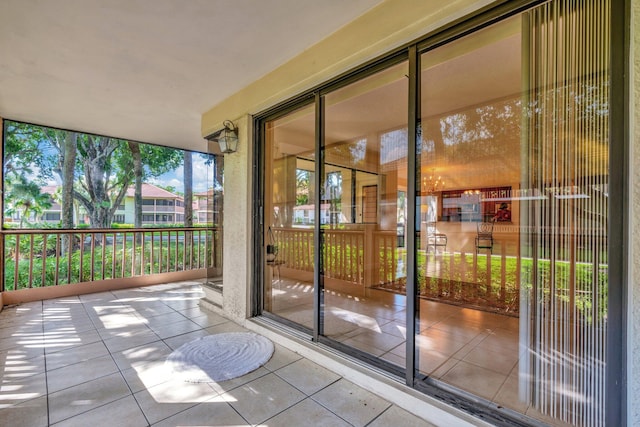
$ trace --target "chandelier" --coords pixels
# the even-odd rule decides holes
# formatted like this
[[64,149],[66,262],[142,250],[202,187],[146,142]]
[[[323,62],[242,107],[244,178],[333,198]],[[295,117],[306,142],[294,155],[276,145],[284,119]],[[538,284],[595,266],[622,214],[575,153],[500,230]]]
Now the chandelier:
[[422,182],[422,192],[425,194],[432,194],[444,190],[445,184],[440,175],[436,177],[435,173],[435,169],[433,169],[431,174],[427,178],[427,176],[423,177]]

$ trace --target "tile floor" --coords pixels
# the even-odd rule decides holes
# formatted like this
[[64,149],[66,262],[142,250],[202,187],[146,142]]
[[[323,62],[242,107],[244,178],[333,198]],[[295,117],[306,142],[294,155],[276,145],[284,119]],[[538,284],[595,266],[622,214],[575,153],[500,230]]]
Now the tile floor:
[[262,425],[267,426],[430,426],[426,422],[320,366],[276,344],[275,354],[266,365],[243,377],[219,383],[193,384],[174,380],[164,368],[164,359],[176,348],[188,341],[209,334],[244,330],[239,326],[218,315],[201,309],[198,305],[202,293],[198,282],[179,283],[50,300],[5,308],[0,314],[0,426],[27,427],[54,426],[178,426],[187,425],[220,426]]
[[[421,373],[481,397],[496,404],[550,423],[549,418],[538,411],[531,405],[519,399],[519,318],[427,300],[420,300],[419,334],[416,343],[418,350],[417,366]],[[335,340],[386,360],[404,368],[405,364],[406,320],[406,303],[405,296],[386,291],[372,289],[368,297],[355,298],[331,290],[325,293],[325,334]],[[310,328],[313,326],[313,285],[283,276],[275,279],[272,286],[272,311],[278,315]]]

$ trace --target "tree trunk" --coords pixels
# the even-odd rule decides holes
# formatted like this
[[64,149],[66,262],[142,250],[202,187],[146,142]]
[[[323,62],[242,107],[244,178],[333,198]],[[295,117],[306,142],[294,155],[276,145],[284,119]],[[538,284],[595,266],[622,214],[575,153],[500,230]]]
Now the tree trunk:
[[135,186],[134,203],[134,228],[142,228],[142,181],[143,169],[140,149],[138,143],[129,141],[128,146],[131,151],[134,165]]
[[217,227],[221,227],[223,222],[223,198],[222,196],[223,192],[216,190],[217,186],[223,187],[224,165],[224,156],[218,155],[214,157],[214,164],[213,173],[214,177],[213,188],[210,200],[207,201],[207,205],[212,207],[212,213],[211,218],[212,226]]
[[[73,195],[74,189],[74,175],[77,153],[76,149],[77,139],[77,133],[69,131],[66,134],[62,143],[61,151],[62,161],[62,184],[61,211],[62,229],[70,229],[74,228],[74,199]],[[67,233],[62,240],[62,255],[68,254],[73,251],[73,235]]]
[[193,227],[193,207],[192,203],[193,197],[193,183],[192,160],[192,152],[184,150],[184,155],[184,216],[184,223],[185,227]]

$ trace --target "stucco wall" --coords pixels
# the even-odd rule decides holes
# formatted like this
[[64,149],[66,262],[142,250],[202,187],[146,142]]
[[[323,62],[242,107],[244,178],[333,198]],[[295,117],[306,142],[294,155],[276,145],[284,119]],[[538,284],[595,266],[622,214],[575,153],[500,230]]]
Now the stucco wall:
[[241,325],[249,315],[249,301],[251,289],[250,278],[252,264],[250,255],[251,245],[251,181],[250,177],[251,151],[249,141],[252,141],[250,117],[246,115],[238,119],[233,118],[233,122],[239,127],[239,137],[238,152],[225,155],[224,164],[224,191],[223,264],[223,310],[226,315]]
[[640,122],[640,33],[637,26],[640,21],[640,0],[632,0],[631,51],[631,81],[632,99],[630,115],[631,119],[630,192],[630,199],[629,203],[631,220],[630,229],[629,276],[629,293],[628,342],[628,370],[627,374],[628,388],[627,402],[629,407],[628,418],[628,425],[640,425],[640,257],[640,204],[640,126],[634,125]]

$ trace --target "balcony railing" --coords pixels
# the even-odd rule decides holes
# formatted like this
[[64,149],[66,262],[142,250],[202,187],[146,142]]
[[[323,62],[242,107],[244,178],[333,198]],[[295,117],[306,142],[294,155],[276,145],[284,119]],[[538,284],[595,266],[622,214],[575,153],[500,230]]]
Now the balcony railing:
[[[565,299],[576,286],[582,291],[576,293],[576,304],[592,306],[591,295],[596,288],[607,288],[606,240],[595,233],[591,245],[583,247],[556,259],[552,262],[542,248],[538,248],[538,257],[534,259],[521,253],[520,239],[497,238],[491,251],[478,252],[474,249],[442,249],[438,252],[418,247],[417,257],[417,293],[418,297],[487,309],[513,315],[519,314],[521,288],[532,289],[534,281],[561,300]],[[406,294],[406,251],[397,239],[396,232],[381,231],[365,227],[356,230],[322,229],[323,247],[322,259],[324,277],[337,280],[355,292],[369,287]],[[279,251],[283,276],[297,271],[314,272],[313,229],[293,228],[274,228],[273,232]],[[520,227],[517,231],[543,233],[547,232],[546,228]],[[417,233],[416,242],[419,246],[421,234]],[[516,230],[513,225],[509,231]]]
[[222,268],[222,228],[187,228],[183,227],[167,229],[127,229],[61,230],[42,229],[34,230],[3,230],[1,234],[4,254],[1,291],[7,291],[122,278],[216,267]]

